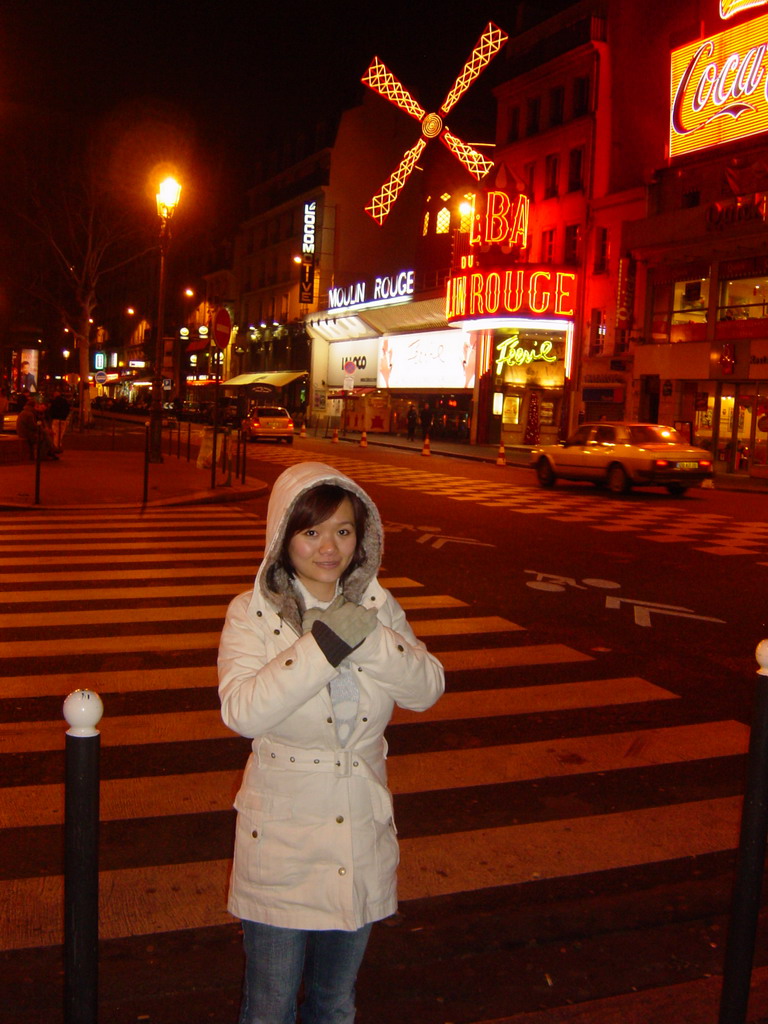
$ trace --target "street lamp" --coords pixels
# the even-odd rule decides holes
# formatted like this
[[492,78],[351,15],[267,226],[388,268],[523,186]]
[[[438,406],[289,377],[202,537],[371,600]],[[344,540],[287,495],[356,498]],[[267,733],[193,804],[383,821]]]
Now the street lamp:
[[150,417],[149,462],[162,463],[162,405],[164,346],[164,317],[166,258],[170,241],[170,223],[180,198],[181,186],[174,178],[168,177],[160,184],[156,199],[158,216],[160,220],[159,250],[160,254],[159,268],[158,307],[156,329],[156,345],[151,412]]

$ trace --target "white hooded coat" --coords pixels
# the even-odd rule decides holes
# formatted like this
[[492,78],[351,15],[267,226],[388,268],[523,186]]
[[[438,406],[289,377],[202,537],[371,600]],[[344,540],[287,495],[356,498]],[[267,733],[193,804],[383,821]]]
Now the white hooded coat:
[[[376,506],[358,484],[324,464],[307,462],[289,468],[276,481],[268,505],[265,552],[253,590],[236,597],[229,607],[219,647],[219,690],[223,720],[230,729],[254,741],[236,802],[237,828],[228,907],[239,918],[277,926],[311,930],[352,930],[395,913],[398,852],[391,794],[387,788],[384,731],[395,705],[417,711],[428,709],[444,691],[444,669],[413,633],[398,602],[376,580],[383,548],[383,531]],[[377,610],[378,625],[346,661],[360,689],[355,730],[343,748],[339,747],[328,684],[340,671],[329,663],[311,632],[302,635],[302,609],[288,573],[275,564],[283,544],[286,523],[297,497],[321,483],[335,484],[357,494],[368,508],[364,561],[342,583],[346,599]]]

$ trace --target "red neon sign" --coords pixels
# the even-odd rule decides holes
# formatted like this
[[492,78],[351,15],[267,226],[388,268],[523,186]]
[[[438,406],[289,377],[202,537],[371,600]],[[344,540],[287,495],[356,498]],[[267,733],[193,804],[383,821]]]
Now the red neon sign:
[[507,268],[469,269],[451,276],[448,281],[446,300],[446,318],[450,321],[470,320],[521,315],[531,315],[541,317],[574,317],[577,275],[574,271],[557,270],[552,266],[527,265]]
[[527,246],[530,201],[527,195],[519,194],[511,198],[505,191],[489,190],[486,194],[485,216],[483,224],[482,238],[472,237],[472,244],[485,242],[490,245],[495,244],[523,249]]
[[671,56],[670,158],[768,131],[768,98],[766,86],[768,75],[768,14],[749,22],[674,50]]

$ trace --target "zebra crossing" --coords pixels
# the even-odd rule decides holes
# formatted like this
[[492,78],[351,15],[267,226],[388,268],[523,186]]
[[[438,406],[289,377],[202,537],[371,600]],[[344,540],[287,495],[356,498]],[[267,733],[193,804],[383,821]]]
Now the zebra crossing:
[[[224,908],[234,816],[230,807],[250,745],[227,731],[218,716],[215,662],[219,633],[229,599],[250,586],[264,548],[264,522],[231,505],[146,511],[76,511],[28,515],[0,522],[0,916],[0,956],[33,977],[32,965],[62,942],[61,825],[63,821],[63,698],[75,688],[95,689],[105,702],[102,736],[100,936],[116,944],[235,929]],[[699,873],[717,875],[736,847],[740,812],[739,766],[748,747],[748,728],[737,720],[711,720],[662,681],[642,678],[562,643],[532,643],[525,624],[470,607],[456,594],[434,593],[428,583],[383,567],[382,578],[446,668],[446,695],[422,715],[398,709],[388,732],[390,778],[401,841],[400,896],[406,917],[428,922],[422,939],[445,926],[443,952],[457,937],[447,932],[452,907],[490,899],[502,907],[543,899],[551,886],[595,887],[596,879],[621,879],[624,887],[635,873],[695,862]],[[539,1004],[543,972],[509,983],[505,968],[483,982],[476,1018],[451,1016],[439,1000],[419,1010],[426,1023],[498,1017]],[[381,992],[364,1007],[364,1020],[379,1024],[394,1018],[391,1006]],[[394,989],[397,968],[373,944],[372,957]],[[511,911],[504,927],[519,927]],[[704,784],[716,772],[720,785]]]
[[[652,507],[628,503],[626,498],[613,498],[607,495],[598,500],[590,489],[580,493],[536,489],[532,501],[532,487],[493,481],[474,480],[425,470],[375,464],[340,454],[323,452],[322,460],[351,476],[363,485],[374,484],[417,490],[421,493],[457,501],[470,501],[482,507],[505,510],[515,515],[543,517],[555,522],[585,524],[588,528],[605,533],[620,532],[634,533],[643,539],[657,544],[690,543],[697,551],[718,556],[739,556],[768,557],[768,521],[739,522],[724,514],[690,511],[679,503],[664,502]],[[258,459],[287,466],[314,456],[297,451],[265,448]],[[610,502],[610,513],[606,515],[606,502]],[[759,565],[768,565],[768,561],[759,561]]]

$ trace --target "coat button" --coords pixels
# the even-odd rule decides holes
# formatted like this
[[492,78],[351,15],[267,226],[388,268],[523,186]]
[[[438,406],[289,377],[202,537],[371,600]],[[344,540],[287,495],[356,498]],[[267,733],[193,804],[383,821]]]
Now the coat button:
[[254,839],[258,838],[258,830],[254,829],[251,834]]
[[263,614],[261,610],[258,610],[256,613],[257,617],[262,617]]
[[280,634],[280,630],[276,628],[276,629],[273,630],[274,635],[278,635]]
[[333,720],[332,717],[328,717],[326,721],[327,721],[328,724],[332,724]]
[[363,716],[362,719],[363,722],[367,722],[368,721],[368,717],[367,716]]
[[343,867],[338,868],[338,873],[341,877],[342,876],[346,875],[347,871],[347,869]]
[[296,760],[294,756],[291,756],[290,758],[290,762],[293,763],[295,763],[295,759]]
[[402,652],[404,651],[404,647],[402,645],[398,644],[397,647],[398,651]]
[[340,824],[344,822],[344,817],[340,815],[335,818],[336,822]]
[[284,662],[286,668],[292,665],[293,663],[293,659],[287,659],[285,663]]
[[316,758],[315,757],[314,762],[315,764],[319,764],[320,762],[320,760]]

